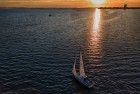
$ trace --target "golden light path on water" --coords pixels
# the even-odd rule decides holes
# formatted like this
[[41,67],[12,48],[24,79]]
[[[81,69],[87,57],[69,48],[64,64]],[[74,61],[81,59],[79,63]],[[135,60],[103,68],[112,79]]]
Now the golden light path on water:
[[95,11],[94,18],[93,31],[94,32],[98,32],[100,29],[100,22],[101,18],[100,20],[101,16],[101,12],[100,9],[96,9]]
[[[100,44],[100,38],[101,38],[100,34],[101,26],[100,27],[101,23],[101,10],[100,9],[96,9],[94,14],[93,17],[93,23],[92,21],[93,25],[92,28],[90,32],[92,32],[90,34],[91,38],[89,39],[93,40],[91,42],[93,50],[96,51],[98,48],[99,50]],[[99,52],[98,50],[97,52]]]
[[[99,9],[95,9],[95,11],[92,16],[91,25],[90,23],[91,27],[91,28],[88,34],[87,41],[88,45],[87,43],[87,57],[91,65],[91,66],[96,67],[97,63],[98,65],[100,61],[101,56],[102,58],[101,53],[101,23],[102,25],[101,18],[101,10]],[[93,71],[92,69],[91,71]]]

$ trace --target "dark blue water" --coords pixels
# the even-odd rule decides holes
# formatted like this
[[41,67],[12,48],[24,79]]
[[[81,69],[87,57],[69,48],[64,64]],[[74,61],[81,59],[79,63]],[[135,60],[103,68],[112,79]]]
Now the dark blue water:
[[[24,9],[1,9],[0,12],[0,94],[55,94],[140,94],[140,23],[140,10],[103,10],[79,9]],[[94,82],[94,88],[90,89],[86,89],[82,87],[73,79],[71,70],[72,72],[73,63],[75,56],[78,58],[80,49],[82,49],[83,56],[85,69],[86,73],[90,79]]]

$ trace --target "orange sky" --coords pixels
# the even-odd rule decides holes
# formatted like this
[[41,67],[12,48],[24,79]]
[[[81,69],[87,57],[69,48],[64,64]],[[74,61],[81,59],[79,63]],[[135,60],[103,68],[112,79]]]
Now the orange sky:
[[103,6],[110,7],[108,6],[115,7],[113,6],[118,7],[123,6],[124,2],[127,2],[128,6],[133,7],[140,7],[140,0],[105,0],[104,4],[100,5],[92,3],[94,2],[91,3],[91,0],[0,0],[0,7],[27,7],[31,8],[29,7],[34,8],[79,8],[94,7]]

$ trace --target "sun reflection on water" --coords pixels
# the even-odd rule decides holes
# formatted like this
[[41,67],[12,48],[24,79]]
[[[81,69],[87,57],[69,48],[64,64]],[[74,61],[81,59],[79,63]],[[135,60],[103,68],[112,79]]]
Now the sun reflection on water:
[[86,34],[88,34],[87,37],[88,35],[87,40],[87,57],[91,65],[91,66],[96,67],[96,66],[100,61],[102,56],[101,53],[101,47],[102,49],[101,42],[101,30],[102,32],[101,27],[101,10],[99,9],[95,9],[95,11],[92,16],[91,24],[90,24],[91,26],[90,31]]
[[96,9],[95,11],[94,20],[93,28],[93,32],[98,32],[100,29],[100,24],[101,20],[100,22],[101,18],[101,13],[100,9]]

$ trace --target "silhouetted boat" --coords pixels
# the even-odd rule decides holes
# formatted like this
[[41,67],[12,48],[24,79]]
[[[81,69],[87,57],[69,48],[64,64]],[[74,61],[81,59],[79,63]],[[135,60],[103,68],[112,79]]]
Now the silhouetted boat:
[[52,16],[50,13],[49,16]]
[[127,7],[127,4],[124,4],[124,9],[128,8]]
[[76,59],[73,66],[73,70],[72,71],[75,78],[80,84],[88,88],[94,87],[93,86],[93,82],[86,77],[88,76],[85,75],[83,62],[82,55],[80,52],[80,71],[79,75],[76,71],[76,66],[75,68],[76,63]]

